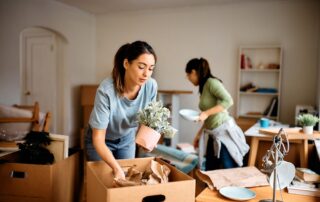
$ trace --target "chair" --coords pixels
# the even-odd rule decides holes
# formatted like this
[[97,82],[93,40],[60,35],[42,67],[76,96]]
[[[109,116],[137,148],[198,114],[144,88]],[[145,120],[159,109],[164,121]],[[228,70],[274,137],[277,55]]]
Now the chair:
[[50,127],[51,123],[51,115],[50,111],[45,114],[40,112],[39,103],[35,101],[35,104],[30,106],[24,105],[14,105],[11,107],[5,106],[1,106],[0,113],[0,129],[1,127],[0,135],[6,135],[5,132],[9,136],[15,129],[16,137],[13,136],[14,140],[0,140],[0,148],[16,148],[16,140],[26,135],[26,133],[32,130],[37,131],[49,132]]
[[[32,118],[28,121],[25,122],[31,122],[32,124],[32,130],[35,131],[49,132],[50,127],[51,123],[51,113],[49,112],[46,113],[44,119],[43,124],[41,123],[41,119],[40,115],[41,113],[39,109],[39,105],[38,102],[35,102],[35,104],[30,106],[31,105],[14,105],[12,106],[21,109],[25,109],[29,110],[33,112],[33,114]],[[24,121],[22,120],[26,118],[10,118],[12,119],[12,122],[22,122]],[[0,117],[0,122],[1,124],[2,120]],[[41,127],[42,125],[42,129]]]

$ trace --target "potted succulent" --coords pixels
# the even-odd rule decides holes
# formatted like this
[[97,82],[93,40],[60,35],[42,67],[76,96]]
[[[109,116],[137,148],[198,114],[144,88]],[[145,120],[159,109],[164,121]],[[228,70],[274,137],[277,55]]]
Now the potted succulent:
[[152,151],[161,137],[161,134],[163,134],[165,138],[171,138],[176,134],[177,130],[171,126],[168,120],[170,116],[170,112],[168,108],[163,107],[162,103],[158,101],[154,101],[149,103],[144,109],[139,111],[137,115],[137,120],[140,125],[137,134],[136,139],[136,143],[141,146],[148,151]]
[[313,134],[313,128],[320,119],[318,117],[311,114],[302,114],[297,117],[298,124],[302,126],[303,128],[303,132],[307,134]]

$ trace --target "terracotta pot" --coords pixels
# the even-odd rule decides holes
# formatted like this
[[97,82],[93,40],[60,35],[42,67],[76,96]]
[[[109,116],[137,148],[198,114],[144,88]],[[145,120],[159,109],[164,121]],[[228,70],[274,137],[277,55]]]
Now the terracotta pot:
[[160,133],[149,127],[144,125],[140,125],[139,130],[138,128],[136,139],[135,141],[137,144],[145,149],[150,152],[155,148],[161,136]]

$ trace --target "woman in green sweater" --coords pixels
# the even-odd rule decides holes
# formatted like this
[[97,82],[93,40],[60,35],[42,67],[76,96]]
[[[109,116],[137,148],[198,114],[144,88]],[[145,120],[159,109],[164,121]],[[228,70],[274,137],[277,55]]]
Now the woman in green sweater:
[[244,135],[242,131],[235,122],[233,118],[228,113],[227,109],[233,105],[233,99],[223,85],[221,80],[215,77],[211,74],[209,65],[207,60],[203,58],[194,58],[187,63],[185,71],[188,79],[193,85],[198,86],[200,95],[199,108],[201,112],[198,120],[204,123],[195,137],[193,143],[195,148],[199,148],[199,140],[202,135],[208,135],[206,154],[206,170],[211,170],[225,168],[231,168],[238,167],[243,165],[243,156],[248,152],[249,147],[246,143]]

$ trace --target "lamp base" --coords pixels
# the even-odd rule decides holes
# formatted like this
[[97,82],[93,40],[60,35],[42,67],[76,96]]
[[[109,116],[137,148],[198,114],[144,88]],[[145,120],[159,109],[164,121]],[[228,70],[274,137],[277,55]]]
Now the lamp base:
[[[261,199],[263,200],[259,200],[259,202],[274,202],[273,199]],[[274,201],[277,202],[282,202],[284,201],[278,200]]]

